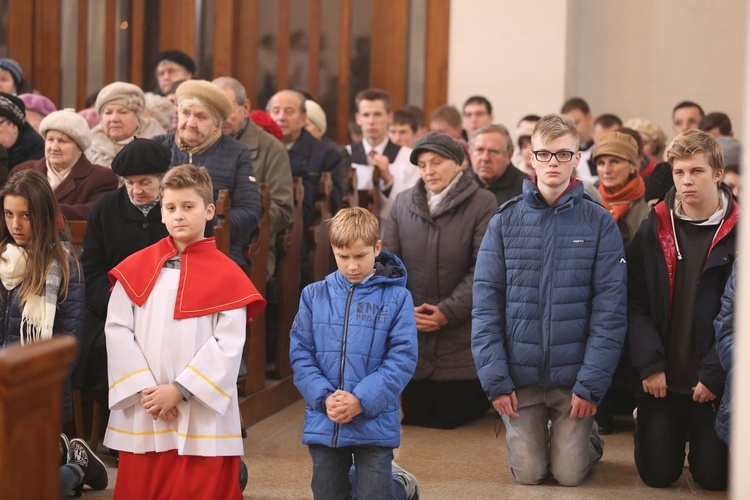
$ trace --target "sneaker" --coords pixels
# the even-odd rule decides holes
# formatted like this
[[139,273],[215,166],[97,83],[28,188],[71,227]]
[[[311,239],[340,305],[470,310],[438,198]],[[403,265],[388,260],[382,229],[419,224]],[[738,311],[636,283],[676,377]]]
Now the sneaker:
[[405,487],[407,500],[419,500],[419,485],[417,479],[409,472],[401,468],[394,462],[392,462],[392,474],[393,478],[401,483]]
[[240,472],[239,477],[240,487],[241,491],[244,491],[247,485],[248,481],[248,469],[245,463],[240,458]]
[[106,468],[104,464],[98,456],[94,454],[85,441],[81,439],[75,438],[70,441],[70,463],[79,466],[83,472],[82,485],[87,485],[96,490],[102,490],[106,489],[108,482],[108,478]]
[[67,436],[61,432],[59,442],[59,448],[58,452],[59,458],[59,465],[61,466],[67,463],[69,459],[70,442]]

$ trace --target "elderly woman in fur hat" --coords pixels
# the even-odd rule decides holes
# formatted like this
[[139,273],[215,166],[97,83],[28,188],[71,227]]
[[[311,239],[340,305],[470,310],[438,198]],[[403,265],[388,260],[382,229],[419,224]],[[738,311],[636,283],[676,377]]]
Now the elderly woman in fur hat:
[[127,144],[136,137],[143,138],[150,138],[161,134],[165,131],[155,119],[142,116],[145,105],[145,97],[143,91],[136,85],[124,82],[115,82],[104,87],[99,93],[96,100],[96,110],[101,116],[101,122],[91,130],[91,145],[86,152],[88,159],[94,164],[110,167],[115,155]]
[[201,80],[187,80],[177,90],[178,124],[176,132],[153,138],[171,149],[171,165],[193,164],[206,167],[212,179],[215,200],[220,189],[228,189],[231,201],[230,228],[230,257],[248,273],[249,267],[243,252],[263,215],[258,188],[252,167],[250,150],[238,141],[222,133],[221,126],[232,112],[232,105],[224,91],[215,84]]
[[11,174],[24,170],[30,169],[38,171],[48,179],[61,212],[67,218],[73,220],[86,220],[96,199],[106,192],[116,189],[118,185],[118,176],[109,169],[91,163],[83,153],[90,144],[90,130],[86,120],[70,108],[50,113],[40,122],[40,133],[45,141],[44,158],[23,163],[14,168]]

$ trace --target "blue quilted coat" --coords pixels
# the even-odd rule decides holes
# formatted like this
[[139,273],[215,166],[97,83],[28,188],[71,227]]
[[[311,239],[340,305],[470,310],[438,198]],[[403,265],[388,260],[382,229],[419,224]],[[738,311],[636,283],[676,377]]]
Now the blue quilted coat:
[[715,345],[722,367],[727,373],[725,387],[716,418],[715,427],[718,437],[729,445],[730,439],[730,432],[732,397],[732,363],[734,336],[734,314],[736,278],[736,263],[726,285],[725,291],[721,301],[721,310],[714,322],[714,326],[716,333],[716,340]]
[[545,201],[532,181],[525,179],[523,194],[502,205],[491,221],[479,251],[474,275],[472,322],[472,351],[483,388],[490,399],[527,386],[569,386],[577,396],[598,405],[609,387],[620,356],[627,328],[626,313],[627,296],[626,269],[622,239],[611,214],[583,193],[583,185],[577,181],[551,206]]
[[[290,357],[295,384],[307,402],[303,436],[303,444],[318,444],[330,447],[367,446],[398,447],[400,443],[399,396],[415,371],[417,360],[417,336],[412,297],[406,288],[406,271],[401,261],[393,254],[382,252],[376,259],[375,274],[363,283],[353,285],[338,271],[328,275],[325,280],[308,285],[301,294],[299,310],[290,333]],[[325,399],[339,388],[351,393],[358,398],[362,412],[347,424],[336,424],[327,417]]]

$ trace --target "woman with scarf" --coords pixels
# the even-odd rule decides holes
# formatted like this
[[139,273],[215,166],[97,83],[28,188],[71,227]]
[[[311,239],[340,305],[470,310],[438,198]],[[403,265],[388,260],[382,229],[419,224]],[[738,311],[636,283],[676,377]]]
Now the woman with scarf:
[[495,196],[475,183],[470,175],[461,169],[465,156],[462,145],[445,134],[430,132],[415,143],[409,160],[418,167],[421,178],[414,187],[398,195],[386,224],[382,248],[399,256],[408,270],[407,287],[413,297],[418,335],[419,358],[415,374],[402,393],[403,424],[446,429],[463,425],[485,414],[490,404],[480,384],[471,350],[471,315],[474,268],[479,248],[490,220],[497,208]]
[[604,134],[599,139],[592,154],[592,158],[596,166],[599,179],[597,190],[601,196],[604,207],[608,209],[614,218],[621,233],[626,250],[640,224],[648,213],[649,208],[643,198],[645,191],[645,182],[639,174],[640,167],[637,141],[631,136],[622,132],[615,131]]
[[[608,209],[616,222],[626,250],[641,223],[650,210],[644,199],[645,183],[639,172],[640,168],[638,144],[634,137],[624,132],[614,131],[602,135],[596,145],[592,154],[592,159],[596,165],[599,179],[597,190],[601,196],[604,207]],[[638,380],[626,357],[622,356],[613,380],[612,386],[599,406],[596,416],[600,434],[611,434],[613,431],[614,413],[630,413],[635,406],[634,393],[637,389]]]
[[230,256],[244,271],[249,272],[249,266],[244,256],[244,251],[262,216],[262,209],[258,187],[252,166],[251,151],[236,139],[222,133],[221,126],[232,113],[232,104],[224,91],[215,84],[200,80],[190,80],[181,84],[176,92],[178,111],[178,126],[174,133],[153,138],[171,149],[171,166],[190,164],[206,167],[212,180],[215,201],[219,190],[228,189],[231,202],[230,225]]
[[101,122],[91,130],[91,144],[85,154],[92,164],[109,167],[116,154],[127,144],[135,138],[150,138],[164,133],[164,129],[156,119],[142,116],[145,106],[145,96],[142,90],[134,84],[123,82],[114,82],[101,89],[96,100],[96,110],[101,116]]
[[[0,345],[4,347],[12,343],[28,344],[50,338],[54,335],[70,335],[80,340],[86,312],[83,281],[76,258],[66,242],[59,238],[62,219],[51,188],[45,176],[34,170],[26,170],[12,176],[0,194],[3,206],[5,223],[0,229]],[[95,489],[106,489],[107,479],[105,467],[82,440],[75,439],[70,442],[61,434],[60,449],[60,497],[86,484]],[[63,388],[63,423],[72,419],[70,382],[68,378]]]

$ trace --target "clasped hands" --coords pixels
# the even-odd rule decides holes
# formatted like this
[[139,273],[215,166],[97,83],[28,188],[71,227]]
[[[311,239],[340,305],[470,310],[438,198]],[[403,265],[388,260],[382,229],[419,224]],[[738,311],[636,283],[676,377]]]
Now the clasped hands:
[[342,424],[350,422],[358,415],[362,412],[358,399],[351,393],[339,389],[327,397],[325,401],[327,415],[334,423]]
[[436,332],[443,326],[448,325],[448,319],[437,306],[430,304],[424,303],[414,308],[415,314],[415,319],[417,327],[417,331],[422,332]]
[[178,413],[176,406],[184,397],[178,388],[171,384],[166,384],[144,389],[140,392],[141,398],[141,403],[147,413],[151,414],[154,420],[160,419],[166,422],[170,422],[176,418]]

